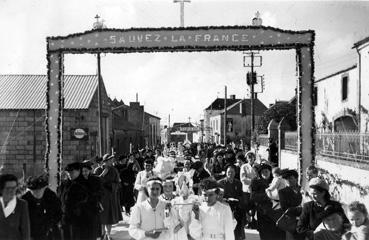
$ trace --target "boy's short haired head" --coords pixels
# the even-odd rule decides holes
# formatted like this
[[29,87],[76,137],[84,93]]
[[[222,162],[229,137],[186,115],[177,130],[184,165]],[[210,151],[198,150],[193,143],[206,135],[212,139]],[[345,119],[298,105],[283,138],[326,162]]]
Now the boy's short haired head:
[[282,171],[279,167],[275,167],[272,169],[272,173],[277,175],[280,176],[281,176],[282,172]]

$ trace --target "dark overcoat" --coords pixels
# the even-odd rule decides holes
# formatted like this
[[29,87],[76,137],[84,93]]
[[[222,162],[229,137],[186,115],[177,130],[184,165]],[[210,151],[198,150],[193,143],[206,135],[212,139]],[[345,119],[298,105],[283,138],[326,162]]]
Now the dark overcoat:
[[23,200],[27,201],[28,205],[30,221],[31,231],[31,238],[41,240],[46,239],[56,239],[60,238],[60,235],[58,227],[58,223],[60,222],[62,214],[61,207],[61,203],[59,199],[56,194],[48,188],[46,188],[43,196],[41,199],[37,199],[32,195],[30,191],[26,192],[22,197]]

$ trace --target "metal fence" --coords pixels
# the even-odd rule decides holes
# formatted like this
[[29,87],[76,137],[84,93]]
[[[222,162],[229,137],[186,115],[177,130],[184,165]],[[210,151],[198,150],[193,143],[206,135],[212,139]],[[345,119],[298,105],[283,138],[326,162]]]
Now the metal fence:
[[349,132],[341,132],[337,133],[316,133],[316,149],[318,154],[337,158],[341,159],[365,162],[369,161],[369,133]]
[[297,132],[285,132],[285,148],[286,150],[297,151],[297,147],[298,141]]
[[261,146],[265,146],[268,147],[269,145],[269,138],[267,134],[260,134],[262,135],[258,135],[258,139],[257,140]]
[[[317,133],[315,139],[316,153],[323,156],[332,157],[345,160],[363,162],[369,162],[369,133],[349,132],[339,132],[337,133]],[[297,151],[298,138],[297,137],[297,132],[285,132],[285,149],[288,150]]]

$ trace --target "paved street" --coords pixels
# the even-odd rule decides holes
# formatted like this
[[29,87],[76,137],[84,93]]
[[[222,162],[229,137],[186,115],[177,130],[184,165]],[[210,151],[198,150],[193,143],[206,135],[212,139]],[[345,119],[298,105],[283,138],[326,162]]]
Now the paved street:
[[[111,235],[113,240],[131,240],[131,239],[128,233],[128,222],[129,218],[125,215],[124,216],[124,220],[118,224],[113,227],[112,231],[112,235]],[[258,240],[260,239],[258,234],[256,230],[248,230],[247,228],[246,233],[246,239],[249,240]]]

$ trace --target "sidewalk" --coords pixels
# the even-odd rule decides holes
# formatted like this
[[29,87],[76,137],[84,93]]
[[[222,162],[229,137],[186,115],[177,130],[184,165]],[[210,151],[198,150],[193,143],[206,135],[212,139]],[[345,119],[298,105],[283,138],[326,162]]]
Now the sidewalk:
[[[113,240],[134,240],[129,236],[128,231],[128,225],[129,217],[124,214],[123,215],[124,220],[116,225],[114,225],[112,229],[111,236]],[[246,234],[246,240],[260,240],[258,232],[255,230],[251,230],[247,229],[245,230]]]

